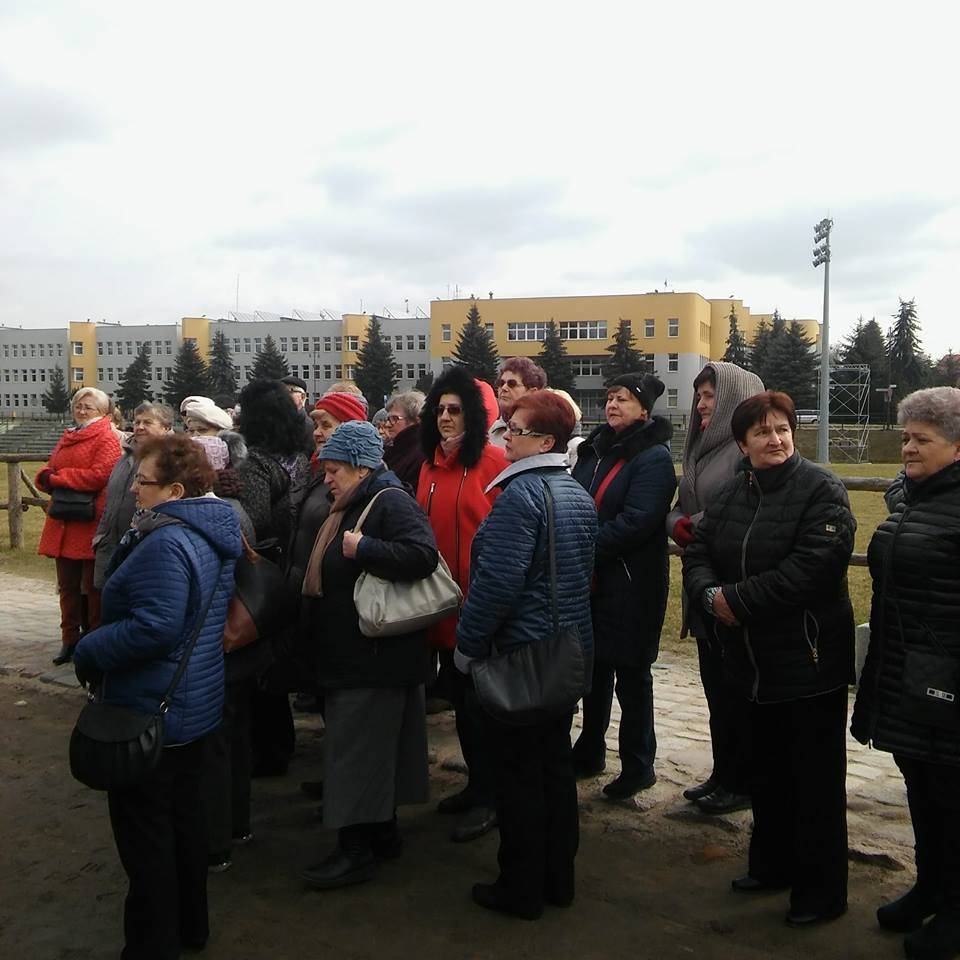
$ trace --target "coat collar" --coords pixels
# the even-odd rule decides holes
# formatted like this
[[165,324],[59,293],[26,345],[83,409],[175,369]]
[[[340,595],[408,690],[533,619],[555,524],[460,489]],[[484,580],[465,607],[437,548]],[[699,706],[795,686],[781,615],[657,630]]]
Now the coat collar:
[[673,436],[673,429],[669,420],[659,416],[655,416],[650,419],[633,424],[618,433],[605,423],[593,430],[586,441],[594,450],[598,458],[615,451],[624,459],[629,460],[644,450],[657,444],[668,443]]
[[524,458],[512,463],[495,477],[485,489],[484,493],[488,493],[495,487],[504,486],[521,473],[544,468],[565,469],[569,466],[569,456],[565,453],[546,453]]
[[744,457],[741,461],[739,469],[744,472],[749,480],[755,481],[762,492],[768,492],[776,489],[784,484],[797,470],[802,460],[799,452],[795,450],[791,457],[782,463],[775,466],[762,469],[753,469],[748,457]]
[[943,491],[960,485],[960,460],[949,465],[923,481],[917,482],[905,477],[903,482],[905,499],[908,505],[935,495]]

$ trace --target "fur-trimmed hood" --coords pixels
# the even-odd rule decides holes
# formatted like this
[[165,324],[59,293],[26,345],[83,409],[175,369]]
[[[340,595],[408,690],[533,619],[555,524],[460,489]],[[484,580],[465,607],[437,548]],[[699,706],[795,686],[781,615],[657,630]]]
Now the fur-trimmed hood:
[[421,415],[421,442],[426,459],[431,462],[441,439],[437,423],[437,407],[443,394],[455,394],[460,397],[465,419],[464,436],[459,453],[460,462],[466,467],[476,466],[488,440],[487,433],[489,425],[488,411],[480,385],[465,368],[455,366],[448,369],[436,379],[426,399]]

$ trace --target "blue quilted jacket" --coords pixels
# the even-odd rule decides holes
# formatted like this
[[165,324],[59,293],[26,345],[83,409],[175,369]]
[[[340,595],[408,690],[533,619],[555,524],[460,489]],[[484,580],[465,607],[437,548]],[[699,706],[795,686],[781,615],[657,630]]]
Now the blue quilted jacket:
[[587,657],[592,657],[593,639],[589,600],[597,527],[596,511],[591,497],[565,470],[566,454],[545,454],[516,461],[491,483],[503,490],[474,537],[471,554],[470,585],[457,628],[456,662],[465,670],[469,661],[545,639],[552,629],[546,504],[542,481],[548,480],[554,497],[557,550],[557,587],[560,624],[577,624]]
[[93,668],[105,674],[98,693],[107,702],[143,711],[155,711],[172,678],[184,648],[209,598],[215,592],[186,670],[177,687],[164,723],[165,746],[192,742],[216,727],[221,721],[224,691],[222,638],[228,603],[234,591],[234,564],[241,551],[239,520],[230,505],[212,496],[169,501],[156,508],[156,515],[181,521],[153,527],[109,576],[102,592],[102,625],[79,641],[74,654],[76,662],[88,672]]

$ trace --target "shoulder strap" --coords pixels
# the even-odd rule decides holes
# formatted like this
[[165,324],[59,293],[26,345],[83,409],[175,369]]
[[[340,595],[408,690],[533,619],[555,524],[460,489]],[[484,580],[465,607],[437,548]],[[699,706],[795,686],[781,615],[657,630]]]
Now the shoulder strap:
[[604,478],[593,496],[597,510],[599,511],[604,496],[609,486],[626,463],[625,459],[619,459],[612,467]]
[[548,547],[548,553],[550,580],[551,607],[554,635],[559,635],[560,630],[557,591],[556,551],[555,532],[554,499],[547,478],[541,477],[544,489],[544,496],[547,513]]
[[404,490],[398,487],[386,487],[375,494],[369,501],[360,515],[352,531],[356,533],[362,532],[362,527],[368,516],[376,500],[384,493],[395,490],[405,496],[409,496]]

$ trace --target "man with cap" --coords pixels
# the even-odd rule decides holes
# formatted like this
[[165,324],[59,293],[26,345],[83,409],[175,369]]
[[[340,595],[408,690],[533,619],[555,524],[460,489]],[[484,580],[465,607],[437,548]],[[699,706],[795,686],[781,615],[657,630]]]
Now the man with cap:
[[584,699],[582,732],[573,750],[578,777],[596,776],[606,768],[605,734],[609,724],[615,684],[621,711],[619,738],[621,774],[603,788],[612,799],[626,799],[656,783],[654,764],[656,751],[651,666],[657,657],[668,592],[669,572],[665,521],[678,483],[668,447],[673,428],[667,419],[652,415],[654,403],[664,390],[664,383],[650,374],[630,373],[608,382],[605,411],[606,423],[598,426],[580,446],[573,475],[593,497],[598,510],[594,586],[591,602],[595,649],[592,690]]
[[305,407],[307,399],[307,383],[302,379],[293,375],[287,375],[281,379],[304,421],[304,452],[309,455],[313,454],[314,446],[313,436],[314,425]]

